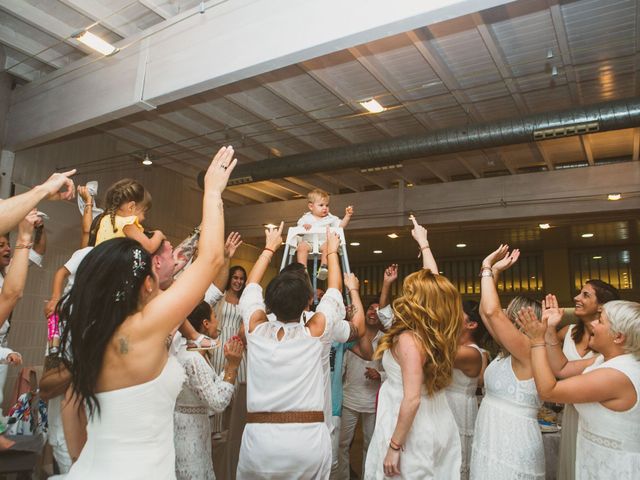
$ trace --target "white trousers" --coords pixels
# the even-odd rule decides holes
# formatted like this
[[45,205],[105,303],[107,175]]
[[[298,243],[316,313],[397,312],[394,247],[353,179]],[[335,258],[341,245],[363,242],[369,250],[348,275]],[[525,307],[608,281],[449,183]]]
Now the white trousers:
[[358,412],[343,406],[342,413],[338,454],[338,466],[334,480],[350,480],[350,461],[349,454],[350,448],[356,429],[358,418],[362,418],[363,434],[363,444],[362,467],[361,472],[364,473],[364,470],[368,447],[374,431],[376,414],[374,413],[364,413]]

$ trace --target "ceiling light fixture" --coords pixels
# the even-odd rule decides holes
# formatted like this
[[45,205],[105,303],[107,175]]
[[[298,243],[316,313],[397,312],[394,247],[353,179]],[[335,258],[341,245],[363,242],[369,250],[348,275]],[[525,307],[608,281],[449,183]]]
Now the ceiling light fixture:
[[557,66],[554,65],[552,68],[551,72],[551,76],[557,76],[558,74],[558,70]]
[[467,245],[464,243],[459,243],[455,245],[457,246],[455,247],[460,248],[465,248]]
[[384,252],[381,250],[373,250],[373,253],[376,254],[381,254]]
[[390,233],[392,234],[388,234],[387,236],[392,239],[395,239],[399,237],[396,233]]
[[75,39],[94,50],[102,54],[102,55],[109,56],[119,52],[120,49],[116,47],[94,34],[88,31],[82,31],[72,36]]
[[594,237],[594,234],[592,233],[584,233],[580,236],[583,238],[590,238]]
[[619,193],[610,193],[609,195],[608,193],[607,199],[611,201],[616,201],[621,199],[622,197],[623,196]]
[[374,99],[370,99],[370,100],[359,102],[362,107],[363,107],[371,113],[380,113],[386,110],[378,101]]
[[599,260],[602,259],[602,256],[598,255],[591,257],[595,260]]
[[360,246],[360,243],[358,242],[351,242],[350,245],[353,246]]
[[550,224],[546,223],[541,223],[540,225],[539,223],[539,228],[542,229],[549,229],[551,228]]
[[547,57],[545,58],[550,59],[554,57],[553,51],[550,47],[550,49],[548,49],[547,53]]
[[150,158],[148,154],[145,154],[143,161],[142,159],[142,164],[146,166],[149,166],[153,164],[153,162]]
[[404,166],[401,164],[394,164],[390,165],[386,165],[373,167],[364,168],[360,169],[361,174],[362,173],[369,173],[402,168]]

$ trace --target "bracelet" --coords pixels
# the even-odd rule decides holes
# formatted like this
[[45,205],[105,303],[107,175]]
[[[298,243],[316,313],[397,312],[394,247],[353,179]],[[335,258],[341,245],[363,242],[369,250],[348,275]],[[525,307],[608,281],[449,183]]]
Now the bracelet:
[[479,277],[481,278],[486,277],[493,277],[493,272],[491,268],[492,267],[482,267],[480,271]]
[[264,247],[264,251],[268,251],[272,253],[273,254],[275,254],[275,250],[271,249],[267,247]]
[[420,248],[421,251],[426,249],[430,249],[430,247],[431,246],[427,245]]
[[28,243],[26,244],[16,244],[14,247],[14,249],[30,249],[33,247],[33,243]]
[[532,343],[530,346],[531,348],[544,347],[547,345],[544,343]]
[[334,252],[329,252],[327,255],[327,256],[332,254],[336,254],[336,255],[338,254],[337,251],[332,251]]
[[397,443],[391,438],[389,444],[390,448],[396,451],[401,451],[405,448]]

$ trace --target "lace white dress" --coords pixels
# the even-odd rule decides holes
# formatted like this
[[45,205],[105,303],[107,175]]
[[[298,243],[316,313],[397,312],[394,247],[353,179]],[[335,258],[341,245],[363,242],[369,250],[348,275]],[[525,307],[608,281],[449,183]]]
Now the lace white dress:
[[[469,479],[471,450],[476,419],[478,411],[478,402],[476,396],[479,376],[475,377],[468,377],[460,370],[454,368],[452,382],[445,390],[446,397],[455,419],[459,432],[461,444],[461,461],[460,478],[464,480]],[[483,356],[482,349],[475,344],[467,345],[475,349]]]
[[223,381],[223,375],[216,374],[205,358],[199,352],[190,352],[186,350],[186,341],[183,341],[177,355],[178,360],[185,370],[186,374],[186,380],[178,396],[174,413],[174,440],[176,455],[176,476],[178,480],[208,480],[215,479],[211,457],[211,431],[209,417],[209,413],[224,411],[231,401],[234,391],[234,386],[227,382]]
[[512,368],[511,356],[497,358],[490,363],[484,374],[486,393],[478,412],[473,439],[470,472],[470,478],[480,480],[532,480],[545,478],[545,465],[542,438],[536,415],[541,404],[533,378],[526,380],[518,380]]
[[[247,339],[247,412],[269,412],[324,411],[324,377],[322,365],[323,342],[320,337],[312,337],[305,325],[298,322],[284,323],[277,320],[265,322],[249,333],[249,319],[256,310],[265,310],[261,286],[251,283],[245,289],[239,303]],[[236,479],[328,479],[331,466],[331,446],[328,428],[325,422],[310,423],[247,423],[243,434]],[[334,323],[344,318],[345,312],[342,297],[337,289],[328,289],[315,311],[324,313],[326,319],[325,336],[332,331]],[[279,341],[277,336],[282,329],[285,333]]]
[[630,354],[624,354],[613,358],[605,362],[602,356],[598,357],[592,366],[585,369],[584,373],[601,368],[615,369],[626,375],[632,382],[636,392],[637,400],[634,406],[628,410],[621,412],[611,410],[598,403],[575,404],[579,417],[579,423],[576,453],[576,480],[593,480],[600,479],[633,480],[640,478],[640,362]]
[[[575,480],[576,445],[576,441],[578,426],[578,415],[577,411],[572,404],[566,404],[562,414],[562,425],[557,476],[558,480]],[[583,357],[579,353],[571,334],[576,325],[572,324],[568,328],[563,341],[563,352],[568,360],[572,361],[589,358],[593,357],[595,353],[589,349]]]
[[165,480],[175,479],[175,454],[173,434],[173,413],[176,399],[185,377],[184,370],[174,357],[169,356],[164,368],[156,378],[148,382],[134,386],[97,394],[101,411],[90,418],[87,427],[87,441],[79,458],[65,478],[69,480],[140,480],[144,479]]
[[[459,476],[461,460],[460,440],[454,417],[448,404],[444,390],[439,391],[429,397],[423,387],[419,408],[405,442],[404,449],[400,456],[400,475],[392,478],[397,479],[454,479]],[[403,388],[401,367],[387,349],[382,356],[382,365],[387,375],[387,380],[382,384],[379,394],[375,430],[369,446],[366,462],[364,478],[370,480],[385,478],[383,464],[392,434],[395,429],[403,394]]]

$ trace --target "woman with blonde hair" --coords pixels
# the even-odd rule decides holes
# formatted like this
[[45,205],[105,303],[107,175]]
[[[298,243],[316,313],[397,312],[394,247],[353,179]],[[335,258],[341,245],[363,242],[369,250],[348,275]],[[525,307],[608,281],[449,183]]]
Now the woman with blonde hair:
[[460,441],[455,421],[446,399],[444,388],[450,384],[463,315],[458,290],[444,277],[433,273],[427,268],[407,276],[403,284],[403,295],[393,302],[394,322],[380,341],[375,356],[381,360],[388,377],[380,389],[376,424],[366,460],[365,479],[380,479],[386,476],[397,476],[401,478],[455,478],[459,476],[461,457]]

